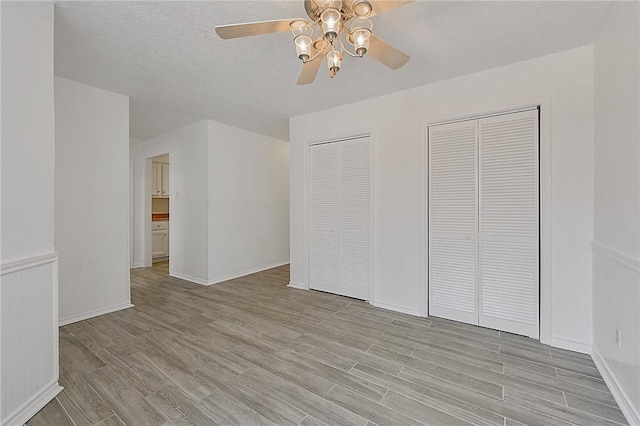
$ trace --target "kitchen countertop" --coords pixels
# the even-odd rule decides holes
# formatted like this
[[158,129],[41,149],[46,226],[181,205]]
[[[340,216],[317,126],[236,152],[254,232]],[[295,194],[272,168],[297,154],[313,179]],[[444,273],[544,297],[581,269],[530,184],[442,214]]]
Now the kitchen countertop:
[[169,219],[169,213],[152,213],[152,221],[168,221]]

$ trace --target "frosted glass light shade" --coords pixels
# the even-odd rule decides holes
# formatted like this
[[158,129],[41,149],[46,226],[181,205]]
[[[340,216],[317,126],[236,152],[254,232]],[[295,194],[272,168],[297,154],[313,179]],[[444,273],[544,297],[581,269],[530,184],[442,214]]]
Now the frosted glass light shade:
[[320,18],[322,23],[322,28],[323,32],[327,38],[331,39],[336,38],[341,28],[342,22],[342,15],[337,9],[329,8],[322,13]]
[[370,20],[363,18],[359,18],[354,21],[351,27],[353,44],[355,50],[358,55],[362,56],[368,51],[369,47],[369,40],[371,35],[372,23]]
[[311,52],[311,48],[313,40],[309,35],[299,35],[294,40],[296,48],[296,52],[298,56],[302,61],[306,61],[309,59]]
[[311,36],[313,32],[313,28],[306,21],[302,20],[291,22],[290,27],[294,38],[302,35],[306,35]]
[[332,76],[339,71],[341,65],[342,57],[341,53],[335,50],[331,50],[327,55],[327,62],[329,70],[332,72]]

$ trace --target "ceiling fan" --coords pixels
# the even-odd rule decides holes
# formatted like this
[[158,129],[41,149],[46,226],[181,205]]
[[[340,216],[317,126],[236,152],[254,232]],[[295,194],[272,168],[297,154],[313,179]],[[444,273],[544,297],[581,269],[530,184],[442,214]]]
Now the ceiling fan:
[[[373,34],[372,30],[373,24],[369,18],[416,1],[414,0],[304,0],[305,10],[311,21],[299,18],[255,22],[217,26],[215,30],[222,39],[230,39],[279,32],[289,31],[293,33],[296,52],[303,65],[297,84],[302,85],[313,83],[323,59],[326,58],[331,79],[340,70],[344,53],[354,57],[362,57],[367,54],[388,67],[395,70],[401,67],[409,61],[410,57]],[[351,44],[353,52],[346,46]]]

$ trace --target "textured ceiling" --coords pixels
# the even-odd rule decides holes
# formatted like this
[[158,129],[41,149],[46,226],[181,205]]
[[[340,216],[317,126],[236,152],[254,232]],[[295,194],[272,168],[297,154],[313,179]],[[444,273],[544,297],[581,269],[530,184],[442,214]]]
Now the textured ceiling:
[[131,96],[131,137],[145,139],[182,125],[206,118],[287,140],[289,117],[377,96],[592,43],[599,28],[610,7],[606,2],[542,2],[538,1],[486,2],[420,1],[373,18],[375,34],[398,47],[412,57],[410,63],[394,72],[370,58],[345,58],[342,69],[336,78],[330,79],[324,64],[313,86],[295,85],[301,65],[297,58],[290,33],[280,33],[242,39],[222,40],[214,32],[215,25],[304,16],[303,1],[238,1],[178,2],[55,2],[55,71],[57,75]]

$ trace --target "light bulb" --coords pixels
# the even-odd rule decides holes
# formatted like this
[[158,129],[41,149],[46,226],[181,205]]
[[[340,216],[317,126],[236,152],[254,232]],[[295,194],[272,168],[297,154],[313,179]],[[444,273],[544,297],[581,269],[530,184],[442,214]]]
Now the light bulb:
[[304,62],[305,62],[309,59],[311,51],[312,39],[309,35],[299,35],[294,40],[296,47],[296,52],[299,58]]
[[327,62],[330,73],[332,79],[340,69],[342,58],[341,52],[335,50],[331,50],[327,55]]
[[370,20],[363,18],[359,18],[354,21],[351,26],[352,34],[352,42],[356,52],[358,55],[362,56],[367,53],[369,46],[369,40],[371,35],[372,23]]
[[323,11],[320,18],[322,23],[322,28],[323,32],[328,39],[332,40],[337,37],[339,30],[340,32],[342,21],[342,14],[336,9],[330,8]]
[[296,52],[299,58],[304,62],[305,62],[309,59],[311,51],[313,29],[309,26],[307,22],[302,20],[291,22],[290,27],[294,37],[294,41],[296,48]]

